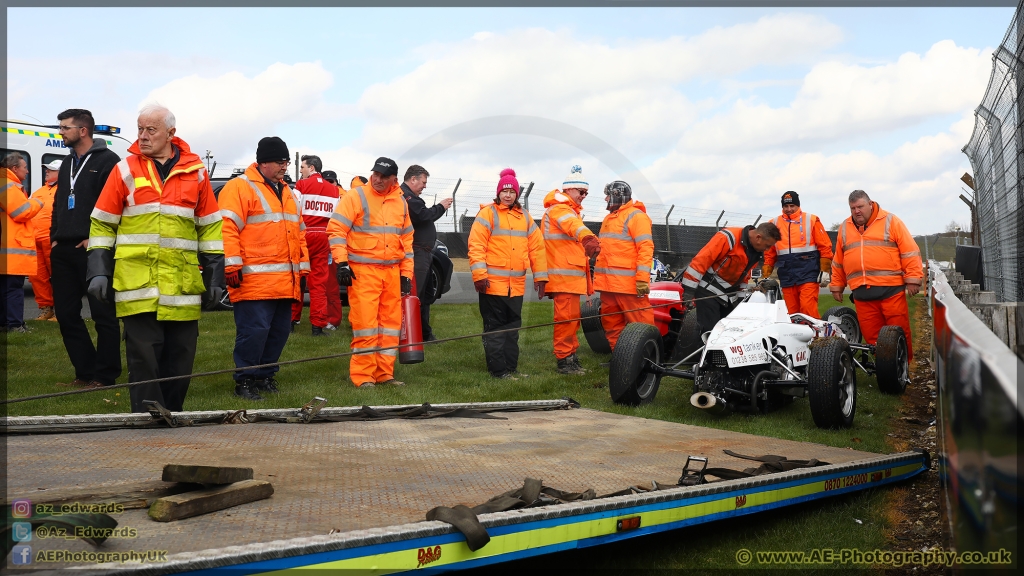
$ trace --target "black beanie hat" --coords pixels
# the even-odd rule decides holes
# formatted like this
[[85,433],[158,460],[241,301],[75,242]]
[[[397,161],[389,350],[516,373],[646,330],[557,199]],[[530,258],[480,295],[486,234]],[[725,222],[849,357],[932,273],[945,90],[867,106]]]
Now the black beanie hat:
[[256,162],[261,163],[277,161],[290,160],[290,155],[286,143],[279,137],[274,136],[272,137],[265,137],[260,140],[257,147]]
[[800,205],[799,195],[794,191],[788,191],[783,194],[781,201],[782,205],[793,204],[799,207]]

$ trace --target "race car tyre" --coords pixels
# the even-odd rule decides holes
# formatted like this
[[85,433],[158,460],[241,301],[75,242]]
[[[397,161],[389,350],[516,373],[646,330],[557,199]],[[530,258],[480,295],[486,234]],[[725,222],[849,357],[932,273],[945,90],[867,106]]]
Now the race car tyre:
[[852,343],[861,343],[862,339],[862,334],[859,325],[859,321],[855,309],[843,306],[835,306],[826,311],[822,316],[822,320],[828,321],[829,317],[834,317],[838,318],[840,328],[846,336],[848,341]]
[[607,339],[600,317],[600,298],[596,296],[583,301],[580,308],[581,326],[588,344],[593,352],[603,354],[608,354],[612,352],[610,344]]
[[838,337],[822,338],[812,349],[807,370],[809,404],[815,425],[821,428],[831,429],[848,428],[852,426],[856,407],[856,377],[851,349],[847,341]]
[[880,330],[875,349],[875,358],[876,378],[880,391],[887,394],[899,395],[903,393],[909,378],[909,368],[907,343],[903,328],[899,326],[890,325],[884,327]]
[[630,323],[623,330],[620,335],[610,361],[609,374],[609,388],[613,402],[633,406],[649,403],[655,398],[662,376],[645,371],[648,359],[657,364],[662,362],[662,339],[657,327],[643,323]]
[[[680,327],[678,339],[673,353],[673,357],[680,360],[684,359],[703,345],[701,329],[697,321],[697,315],[695,310],[689,310],[683,316],[682,323]],[[694,362],[699,361],[699,355],[689,360]]]

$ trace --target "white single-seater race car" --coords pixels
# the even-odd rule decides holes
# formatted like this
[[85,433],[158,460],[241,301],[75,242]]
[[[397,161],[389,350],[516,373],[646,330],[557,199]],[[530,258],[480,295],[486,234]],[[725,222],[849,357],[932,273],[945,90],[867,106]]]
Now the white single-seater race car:
[[[813,420],[819,428],[849,428],[853,423],[856,407],[856,368],[876,377],[879,388],[883,393],[902,394],[909,379],[907,341],[901,326],[887,326],[882,329],[875,345],[863,344],[855,310],[840,305],[828,310],[821,321],[802,314],[789,314],[775,280],[765,280],[760,285],[763,291],[752,292],[709,332],[701,335],[680,334],[678,341],[704,342],[694,350],[682,350],[677,356],[687,355],[674,363],[668,363],[658,328],[642,323],[629,323],[620,336],[610,362],[609,386],[613,402],[631,405],[645,404],[653,400],[663,376],[685,378],[695,382],[690,403],[700,409],[720,411],[739,410],[766,412],[781,407],[797,398],[808,397]],[[696,327],[696,322],[682,322],[684,327]],[[686,315],[695,314],[695,310],[685,310]]]

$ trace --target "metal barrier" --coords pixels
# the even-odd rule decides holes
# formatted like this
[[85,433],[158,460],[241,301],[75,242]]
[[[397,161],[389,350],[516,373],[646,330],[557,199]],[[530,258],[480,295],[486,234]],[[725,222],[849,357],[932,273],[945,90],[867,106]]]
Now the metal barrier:
[[1024,370],[1024,364],[957,296],[943,272],[934,260],[929,262],[929,305],[934,324],[932,356],[938,389],[937,395],[939,462],[952,545],[961,552],[1011,551],[1013,562],[1019,564],[1017,559],[1019,466],[1021,461],[1018,437],[1022,424],[1022,412],[1018,402],[1018,381]]

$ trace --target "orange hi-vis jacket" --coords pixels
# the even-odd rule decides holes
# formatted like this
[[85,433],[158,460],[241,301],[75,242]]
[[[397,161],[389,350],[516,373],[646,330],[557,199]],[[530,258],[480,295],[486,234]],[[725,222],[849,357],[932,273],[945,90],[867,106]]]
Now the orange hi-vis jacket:
[[470,266],[473,281],[488,280],[487,294],[512,297],[524,295],[527,262],[533,272],[534,281],[548,281],[548,274],[542,232],[528,213],[519,207],[506,207],[498,203],[482,204],[471,229],[468,242]]
[[43,208],[40,200],[27,198],[19,179],[10,169],[4,169],[5,173],[3,180],[0,180],[0,208],[4,213],[5,219],[0,250],[0,274],[32,276],[36,274],[37,268],[35,241],[31,219]]
[[901,286],[905,284],[922,284],[924,276],[919,248],[906,226],[898,217],[881,209],[877,202],[872,202],[873,210],[863,230],[856,226],[849,216],[840,226],[835,256],[833,260],[830,289],[834,291],[842,290],[848,284],[851,290],[864,286]]
[[399,185],[395,184],[383,194],[379,193],[368,183],[350,191],[340,200],[327,227],[330,248],[334,263],[390,266],[399,265],[401,276],[412,278],[414,274],[414,257],[412,243],[414,230],[409,215],[408,208]]
[[300,278],[309,272],[309,258],[298,207],[289,187],[283,182],[280,200],[253,162],[242,175],[232,179],[223,188],[219,196],[220,212],[223,219],[223,234],[225,257],[225,272],[230,273],[242,269],[242,282],[238,288],[227,287],[232,301],[283,299],[302,300]]
[[54,198],[57,186],[56,179],[53,184],[46,184],[33,191],[31,198],[40,200],[43,204],[43,208],[33,217],[32,223],[36,239],[48,239],[50,234]]
[[654,253],[654,246],[652,234],[652,223],[642,202],[633,199],[605,217],[600,230],[601,251],[597,258],[594,273],[594,288],[599,291],[629,294],[637,294],[636,282],[650,282],[650,274]]
[[584,224],[580,217],[581,208],[567,195],[556,189],[548,193],[544,200],[545,213],[541,221],[541,229],[544,242],[548,276],[547,293],[587,294],[592,293],[592,283],[589,271],[589,263],[581,242],[584,237],[595,235]]
[[744,228],[736,227],[724,228],[715,233],[709,241],[692,260],[684,271],[682,282],[685,292],[698,294],[702,291],[707,291],[727,303],[735,302],[741,300],[741,295],[728,293],[749,287],[750,271],[760,256],[749,244],[748,233],[754,226],[748,226]]
[[158,320],[184,321],[199,320],[201,313],[201,296],[206,290],[200,269],[199,253],[223,254],[220,214],[205,167],[200,159],[182,139],[173,136],[171,143],[179,150],[180,158],[163,181],[153,160],[143,155],[137,141],[128,149],[130,155],[113,167],[91,214],[90,236],[87,250],[113,250],[114,267],[112,283],[117,316],[122,317],[155,311]]
[[833,259],[832,241],[817,216],[802,211],[798,207],[796,212],[790,216],[782,215],[770,221],[780,229],[781,239],[764,253],[764,262],[766,266],[778,269],[780,286],[785,288],[806,283],[816,283],[820,269],[819,258]]

